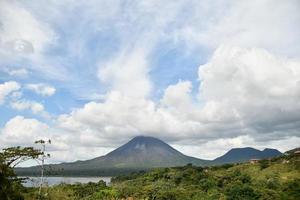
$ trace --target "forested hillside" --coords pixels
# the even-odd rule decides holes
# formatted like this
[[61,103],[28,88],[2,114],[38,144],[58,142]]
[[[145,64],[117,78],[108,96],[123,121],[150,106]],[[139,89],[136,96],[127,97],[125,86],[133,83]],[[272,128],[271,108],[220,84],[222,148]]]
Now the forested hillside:
[[[276,158],[257,161],[256,163],[228,164],[220,166],[208,167],[198,167],[190,165],[182,167],[164,168],[160,168],[147,172],[140,172],[129,175],[113,178],[111,186],[106,186],[103,182],[86,184],[68,185],[61,185],[49,188],[44,191],[47,195],[46,199],[83,199],[87,200],[106,199],[145,199],[168,200],[189,200],[212,199],[245,200],[258,199],[265,200],[270,199],[274,200],[278,199],[295,200],[300,199],[300,156],[291,152],[289,155],[285,155]],[[34,199],[36,193],[36,189],[27,189],[24,191],[25,199]]]

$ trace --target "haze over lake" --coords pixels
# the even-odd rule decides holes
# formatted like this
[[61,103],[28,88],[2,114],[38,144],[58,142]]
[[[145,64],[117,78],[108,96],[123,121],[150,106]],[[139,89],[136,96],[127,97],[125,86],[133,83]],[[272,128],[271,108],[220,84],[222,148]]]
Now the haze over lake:
[[[108,184],[109,184],[111,180],[111,177],[44,177],[45,181],[45,185],[51,186],[60,184],[61,183],[71,184],[80,183],[97,182],[101,180],[105,181],[107,185]],[[26,187],[38,187],[40,182],[40,177],[28,177],[28,180],[27,180],[22,184]]]

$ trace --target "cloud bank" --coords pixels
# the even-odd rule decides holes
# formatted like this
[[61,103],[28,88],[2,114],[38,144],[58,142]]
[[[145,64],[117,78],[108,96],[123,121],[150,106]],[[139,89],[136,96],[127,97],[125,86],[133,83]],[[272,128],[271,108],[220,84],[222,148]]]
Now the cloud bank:
[[[174,1],[133,1],[125,3],[117,0],[88,2],[70,1],[49,1],[47,6],[37,2],[0,1],[0,111],[13,117],[0,121],[4,125],[0,130],[1,146],[16,145],[31,145],[36,138],[51,138],[54,142],[51,151],[55,155],[52,162],[90,158],[101,155],[137,135],[148,135],[160,138],[170,143],[187,154],[205,158],[211,158],[233,147],[252,146],[259,148],[276,147],[283,151],[296,146],[300,141],[300,53],[300,29],[298,25],[300,4],[297,0],[285,1],[264,0],[260,1]],[[173,59],[177,66],[168,63]]]
[[267,141],[283,139],[293,136],[299,136],[300,82],[300,62],[276,57],[263,49],[251,48],[243,48],[228,46],[222,46],[216,50],[212,57],[206,64],[199,67],[199,91],[196,100],[191,96],[192,83],[188,81],[181,81],[166,88],[163,96],[158,104],[148,99],[129,97],[118,91],[111,91],[102,102],[91,102],[67,115],[63,115],[58,118],[59,126],[63,128],[74,132],[78,131],[81,136],[98,139],[127,138],[142,134],[156,136],[176,141],[188,139],[202,141],[221,138],[233,138],[242,135],[247,135],[256,140],[263,140]]

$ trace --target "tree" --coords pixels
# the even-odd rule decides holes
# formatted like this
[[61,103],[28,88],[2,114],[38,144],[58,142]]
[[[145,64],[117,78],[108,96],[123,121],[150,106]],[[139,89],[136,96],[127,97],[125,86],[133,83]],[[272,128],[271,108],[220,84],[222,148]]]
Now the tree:
[[300,199],[300,180],[298,177],[297,179],[290,181],[286,183],[283,189],[283,193],[284,199],[293,200]]
[[259,198],[259,195],[250,185],[246,184],[242,184],[237,182],[230,185],[225,192],[226,196],[226,199],[231,200],[254,200]]
[[259,165],[261,170],[262,170],[269,167],[270,165],[270,164],[269,160],[264,159],[264,160],[259,161]]
[[44,154],[39,150],[35,149],[32,147],[22,147],[18,146],[16,147],[12,147],[3,149],[1,153],[0,151],[0,158],[4,165],[5,165],[10,168],[13,168],[19,164],[25,161],[32,159],[37,159],[40,155]]
[[23,199],[18,189],[20,185],[20,180],[17,178],[13,168],[22,162],[32,159],[37,159],[40,155],[44,154],[39,150],[35,149],[32,147],[23,147],[17,146],[19,147],[12,147],[3,149],[0,153],[0,199],[6,200],[10,199],[11,200]]
[[51,154],[45,154],[46,148],[46,143],[51,144],[51,140],[50,139],[47,141],[41,140],[35,141],[35,144],[39,144],[43,147],[42,148],[41,152],[40,157],[38,155],[37,159],[38,157],[37,161],[41,167],[41,175],[39,191],[39,196],[41,196],[41,192],[44,182],[44,163],[46,158],[51,156],[49,155]]

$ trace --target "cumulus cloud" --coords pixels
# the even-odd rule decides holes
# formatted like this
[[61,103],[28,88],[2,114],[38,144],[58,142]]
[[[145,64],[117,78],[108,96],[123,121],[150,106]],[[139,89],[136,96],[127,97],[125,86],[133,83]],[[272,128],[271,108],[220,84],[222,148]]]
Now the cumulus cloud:
[[[149,135],[163,139],[170,142],[184,152],[190,154],[198,155],[205,158],[211,158],[220,154],[232,147],[251,146],[262,148],[267,145],[277,147],[282,150],[286,150],[291,147],[284,145],[283,141],[290,142],[292,137],[294,141],[298,141],[300,126],[299,120],[300,106],[299,102],[300,94],[300,86],[299,82],[300,72],[300,65],[298,61],[276,56],[263,49],[255,48],[243,48],[231,46],[221,46],[214,53],[210,60],[206,64],[199,66],[199,78],[200,82],[198,99],[193,99],[191,94],[192,86],[190,81],[181,81],[166,88],[164,94],[158,104],[149,99],[132,96],[128,96],[121,92],[115,91],[109,92],[101,102],[90,102],[68,114],[60,115],[57,120],[56,128],[61,131],[65,137],[62,141],[72,141],[73,145],[84,149],[88,147],[103,148],[103,152],[124,142],[137,135]],[[206,153],[211,151],[211,146],[219,145],[224,146],[213,153],[200,154],[194,145],[200,145]]]
[[[162,4],[158,1],[134,1],[128,5],[117,1],[105,1],[73,2],[69,7],[63,2],[50,1],[47,7],[41,4],[0,1],[0,53],[1,63],[9,63],[17,57],[26,57],[33,68],[46,75],[47,79],[60,75],[63,81],[72,80],[69,87],[79,93],[89,93],[90,87],[97,86],[89,95],[98,100],[85,103],[72,111],[58,116],[53,128],[60,134],[60,140],[56,141],[64,151],[57,154],[65,159],[69,157],[85,157],[91,150],[96,157],[98,151],[103,153],[137,135],[151,135],[165,140],[191,155],[206,156],[198,152],[204,151],[211,158],[233,146],[253,146],[262,147],[267,144],[284,150],[291,148],[285,142],[295,146],[299,138],[300,124],[300,71],[299,56],[300,30],[298,25],[300,4],[297,0],[285,1],[249,1],[245,0],[228,2],[218,1],[211,3],[204,1],[167,1]],[[155,54],[166,45],[171,45],[167,50],[179,49],[190,54],[189,47],[202,50],[198,55],[205,64],[199,66],[198,74],[199,86],[195,80],[182,80],[165,88],[155,88],[151,75]],[[15,92],[11,106],[19,110],[29,109],[36,113],[44,111],[43,106],[36,102],[20,99],[21,93]],[[25,88],[43,96],[53,96],[57,90],[53,87],[43,84],[26,84]],[[0,105],[6,97],[19,89],[18,83],[0,84]],[[28,127],[36,127],[36,120],[17,117],[7,123],[1,133],[8,135],[7,128],[13,122],[28,123]],[[61,45],[54,47],[61,56],[46,47],[55,41],[53,27],[58,27],[62,33]],[[19,77],[26,75],[26,69],[11,69],[9,75]],[[165,91],[159,100],[151,100],[152,92],[157,89]],[[77,8],[83,8],[75,28],[73,22]],[[86,86],[78,92],[83,79],[87,79]],[[212,53],[207,61],[202,52]],[[104,54],[106,42],[110,50]],[[80,67],[69,66],[78,61]],[[104,49],[95,48],[99,42]],[[46,136],[53,136],[52,129]],[[80,155],[73,150],[80,149]],[[160,68],[165,63],[157,63]],[[211,149],[217,145],[219,149]],[[167,80],[173,83],[177,80]],[[107,35],[113,36],[106,39]]]
[[129,53],[121,53],[119,57],[112,60],[106,63],[104,67],[103,66],[99,68],[98,77],[99,75],[100,80],[111,85],[113,90],[118,90],[129,96],[143,97],[147,96],[150,92],[152,86],[148,76],[148,69],[146,55],[143,49],[136,49]]
[[[65,160],[75,159],[76,157],[71,156],[71,143],[72,139],[68,138],[68,135],[61,135],[61,132],[54,130],[46,124],[36,119],[31,118],[27,118],[18,115],[10,119],[4,126],[0,131],[1,137],[0,144],[1,148],[9,147],[14,146],[34,146],[36,149],[41,147],[33,143],[36,141],[42,139],[46,141],[51,138],[52,144],[47,146],[47,151],[54,157],[50,159],[52,162],[63,161],[64,157],[62,157],[68,155],[72,157],[65,158]],[[37,163],[31,163],[32,165]]]
[[[11,81],[0,84],[0,105],[4,103],[5,99],[9,96],[10,97],[10,101],[9,103],[11,108],[12,108],[19,111],[28,110],[35,114],[40,114],[45,117],[49,117],[49,115],[45,110],[44,105],[38,102],[31,100],[22,99],[23,93],[21,89],[21,85],[18,83],[14,81]],[[28,89],[34,90],[35,92],[44,96],[48,96],[53,95],[54,91],[55,93],[55,88],[48,86],[40,84],[34,85],[36,84],[29,84],[25,87]]]
[[173,147],[184,153],[188,155],[192,155],[200,158],[207,159],[214,159],[225,154],[228,151],[233,148],[253,147],[262,150],[266,148],[273,148],[277,149],[282,152],[286,151],[299,146],[300,137],[289,137],[282,140],[275,140],[267,142],[260,142],[255,140],[251,137],[247,136],[239,136],[232,138],[224,138],[213,140],[207,141],[199,145],[189,144],[177,144],[173,145]]
[[168,86],[165,90],[164,93],[164,95],[161,100],[161,104],[170,108],[173,109],[184,111],[189,110],[192,108],[193,103],[190,95],[192,88],[192,83],[189,81],[179,81],[177,84]]
[[[261,135],[262,138],[269,134],[275,137],[285,136],[287,130],[282,131],[282,127],[292,127],[298,130],[299,126],[299,115],[300,103],[299,105],[300,91],[299,79],[300,75],[300,62],[274,56],[265,50],[256,48],[246,49],[235,47],[221,46],[214,54],[209,62],[199,68],[199,76],[201,83],[199,94],[199,98],[207,102],[203,109],[210,114],[212,118],[224,121],[228,120],[240,122],[241,132],[255,132],[251,134]],[[289,134],[300,136],[296,132],[292,131]]]
[[10,104],[12,108],[20,111],[28,109],[32,111],[35,114],[45,112],[44,110],[44,106],[40,103],[34,101],[22,100],[17,100],[19,101],[14,101]]
[[22,145],[20,146],[27,145],[33,145],[34,141],[41,139],[45,139],[45,137],[47,134],[49,130],[49,126],[43,123],[42,123],[35,119],[29,119],[25,118],[22,116],[16,116],[8,121],[5,125],[3,129],[1,131],[1,146],[15,146]]
[[17,82],[13,81],[8,81],[10,82],[5,82],[1,84],[0,85],[0,105],[3,104],[4,101],[6,97],[14,91],[16,91],[20,89],[20,85]]
[[42,83],[38,84],[27,84],[25,87],[26,89],[31,90],[40,95],[45,96],[51,96],[55,94],[56,90],[54,87],[44,84],[40,84]]
[[[113,148],[97,147],[78,145],[78,139],[77,135],[71,134],[58,129],[53,129],[48,125],[36,119],[30,118],[26,118],[22,116],[16,116],[8,120],[2,129],[0,129],[1,138],[0,143],[1,148],[9,147],[14,146],[33,146],[36,148],[40,148],[40,146],[33,143],[36,141],[42,139],[46,141],[51,138],[52,142],[51,145],[47,145],[47,152],[51,154],[51,158],[46,161],[53,163],[61,162],[72,161],[79,159],[83,159],[92,158],[106,153]],[[25,163],[25,166],[29,165],[35,165],[36,163],[29,162],[31,163]],[[77,151],[80,150],[80,153]]]
[[193,100],[191,96],[191,83],[187,81],[181,81],[167,88],[159,104],[143,98],[128,97],[119,92],[111,92],[103,102],[91,102],[67,115],[60,116],[58,122],[60,127],[74,131],[78,130],[83,138],[96,141],[114,138],[129,138],[133,136],[143,134],[161,137],[174,142],[184,140],[193,140],[203,143],[203,141],[219,138],[230,138],[242,135],[248,136],[256,140],[279,140],[291,136],[299,136],[300,87],[299,82],[300,63],[295,61],[277,57],[262,49],[250,48],[241,48],[229,46],[223,46],[218,48],[208,63],[199,67],[199,78],[201,82],[199,89],[198,100]]

